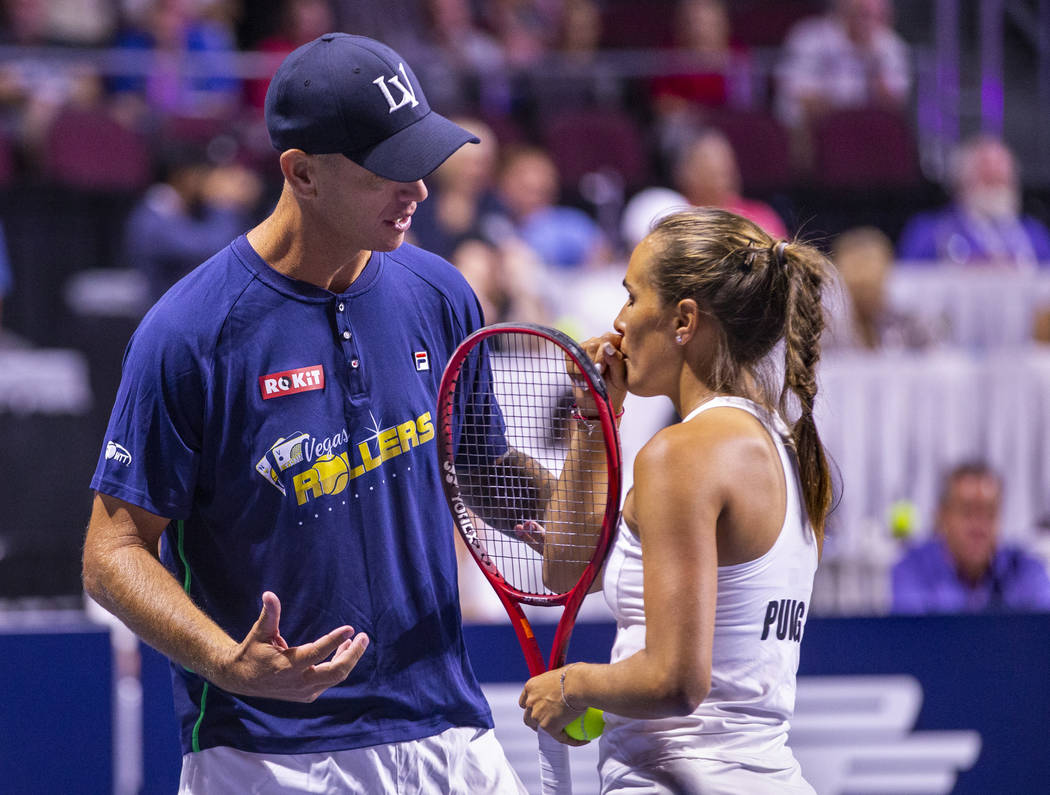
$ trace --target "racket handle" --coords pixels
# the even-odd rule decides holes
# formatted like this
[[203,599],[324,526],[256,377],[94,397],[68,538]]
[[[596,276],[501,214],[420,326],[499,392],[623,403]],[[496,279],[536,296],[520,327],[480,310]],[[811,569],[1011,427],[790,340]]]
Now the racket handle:
[[538,729],[541,787],[542,795],[572,795],[572,784],[569,757],[569,748],[555,739],[542,729]]

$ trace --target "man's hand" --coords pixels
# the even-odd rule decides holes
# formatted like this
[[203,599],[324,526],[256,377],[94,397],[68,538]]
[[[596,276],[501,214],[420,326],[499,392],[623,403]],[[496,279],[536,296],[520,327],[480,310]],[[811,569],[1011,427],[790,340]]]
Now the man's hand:
[[233,657],[223,668],[225,675],[216,684],[228,691],[244,695],[298,702],[313,702],[324,691],[346,679],[368,647],[369,637],[363,633],[357,633],[349,626],[339,627],[315,641],[296,647],[290,647],[280,633],[279,625],[281,606],[276,595],[268,591],[262,595],[263,608],[258,619],[244,640],[239,644]]
[[544,553],[546,529],[539,522],[532,520],[524,520],[526,521],[514,525],[514,535],[523,542],[530,548],[538,554],[542,556]]

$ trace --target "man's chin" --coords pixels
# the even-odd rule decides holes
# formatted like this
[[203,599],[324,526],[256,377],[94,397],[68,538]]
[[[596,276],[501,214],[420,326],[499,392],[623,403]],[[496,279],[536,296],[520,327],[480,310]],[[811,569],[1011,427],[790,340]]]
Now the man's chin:
[[405,237],[402,233],[395,241],[390,240],[384,241],[373,246],[372,250],[385,253],[393,251],[400,247],[405,241]]

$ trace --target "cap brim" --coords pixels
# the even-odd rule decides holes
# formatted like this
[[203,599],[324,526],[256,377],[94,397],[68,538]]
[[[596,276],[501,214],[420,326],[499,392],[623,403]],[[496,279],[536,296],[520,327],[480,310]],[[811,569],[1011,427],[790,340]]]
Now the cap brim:
[[343,153],[359,165],[384,178],[400,182],[413,182],[429,175],[457,150],[466,143],[481,143],[476,136],[440,115],[432,111],[427,115],[378,144],[363,151]]

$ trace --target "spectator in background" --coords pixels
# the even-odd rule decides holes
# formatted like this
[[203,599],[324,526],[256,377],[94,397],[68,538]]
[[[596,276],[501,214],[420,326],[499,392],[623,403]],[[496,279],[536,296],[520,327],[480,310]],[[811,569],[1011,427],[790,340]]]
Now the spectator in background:
[[503,111],[507,109],[511,91],[505,71],[506,57],[497,39],[477,24],[469,0],[424,0],[421,5],[423,23],[416,47],[423,45],[422,57],[426,68],[420,70],[427,95],[433,103],[454,109],[463,109],[469,105],[479,105]]
[[48,132],[54,120],[65,106],[89,107],[98,105],[102,98],[101,80],[96,68],[86,59],[74,58],[57,63],[55,58],[34,54],[33,48],[56,45],[49,5],[45,0],[4,0],[0,5],[3,15],[0,31],[0,43],[10,46],[16,54],[0,63],[0,107],[3,113],[4,133],[14,141],[31,167],[37,165]]
[[838,269],[843,295],[832,300],[837,304],[831,308],[828,334],[825,339],[825,348],[832,348],[874,351],[888,349],[922,349],[934,342],[935,334],[918,319],[889,307],[887,299],[887,282],[894,265],[894,249],[890,238],[876,227],[855,227],[837,235],[832,246],[832,259]]
[[996,264],[1019,268],[1030,268],[1040,265],[1050,265],[1050,230],[1037,219],[1023,214],[1021,186],[1017,162],[1009,148],[997,137],[981,134],[964,141],[952,153],[949,164],[949,182],[952,202],[942,209],[918,214],[907,223],[899,239],[898,254],[901,261],[963,264]]
[[744,107],[751,103],[751,72],[749,54],[744,48],[732,42],[729,14],[724,0],[679,0],[676,6],[673,25],[674,61],[670,62],[665,73],[653,79],[649,88],[661,153],[666,161],[673,161],[681,147],[703,122],[705,110],[727,106]]
[[102,46],[110,41],[116,28],[117,18],[117,4],[109,0],[48,0],[47,7],[50,28],[53,38],[62,43],[83,46]]
[[1033,339],[1038,343],[1044,345],[1050,345],[1050,307],[1046,307],[1038,309],[1033,324]]
[[545,265],[569,269],[604,265],[610,261],[612,250],[601,228],[588,214],[577,208],[559,205],[560,181],[557,169],[551,157],[542,149],[530,146],[521,146],[512,149],[505,157],[497,181],[498,196],[503,208],[508,228],[504,234],[515,234],[531,248]]
[[522,92],[521,100],[529,107],[531,113],[541,119],[551,118],[565,110],[604,104],[614,104],[622,99],[624,84],[599,56],[604,28],[601,9],[595,0],[564,0],[561,7],[550,57],[539,70],[519,77],[515,84]]
[[782,121],[793,131],[797,158],[801,167],[806,168],[810,165],[810,132],[813,124],[828,111],[841,108],[872,106],[902,109],[909,98],[912,80],[908,46],[893,28],[893,10],[890,0],[833,0],[828,14],[801,20],[788,31],[783,47],[783,57],[777,68],[777,108]]
[[550,50],[553,43],[552,33],[558,29],[558,19],[561,9],[559,0],[491,0],[481,5],[486,16],[485,21],[495,33],[508,64],[514,67],[527,67],[541,61]]
[[455,248],[464,237],[484,235],[484,218],[498,210],[494,192],[499,146],[494,132],[481,121],[471,118],[453,118],[454,122],[475,134],[480,140],[480,144],[460,149],[449,157],[432,176],[433,190],[427,200],[419,204],[412,219],[411,238],[416,244],[449,260]]
[[241,86],[234,74],[232,58],[236,51],[236,43],[229,16],[223,12],[226,0],[213,0],[197,3],[192,0],[151,0],[116,39],[115,48],[143,55],[138,68],[129,73],[111,78],[110,91],[122,97],[125,105],[137,105],[138,114],[145,116],[155,113],[191,116],[227,117],[240,110]]
[[960,464],[950,471],[945,479],[936,514],[937,528],[932,538],[907,551],[892,571],[892,611],[898,613],[947,613],[1014,610],[1019,611],[1050,610],[1050,578],[1043,563],[1017,546],[999,543],[1000,517],[1003,485],[1000,477],[984,461]]
[[468,236],[460,239],[449,259],[462,274],[478,296],[486,323],[511,321],[547,324],[550,320],[545,301],[539,290],[542,281],[543,268],[528,249],[515,241],[500,245],[479,236]]
[[495,191],[496,169],[499,153],[498,139],[487,125],[475,118],[453,117],[452,121],[480,138],[479,144],[457,150],[433,174],[433,190],[426,201],[417,204],[410,233],[412,242],[449,260],[459,269],[478,296],[487,323],[513,320],[543,323],[550,320],[540,288],[545,281],[543,265],[530,247],[509,230]]
[[692,205],[715,207],[729,211],[753,221],[771,236],[780,239],[787,238],[787,232],[783,221],[773,208],[764,202],[742,197],[739,170],[735,153],[729,140],[720,131],[709,129],[702,131],[683,149],[674,166],[673,179],[675,186]]
[[674,44],[679,54],[689,59],[693,68],[676,73],[670,73],[654,78],[651,87],[654,105],[659,113],[665,109],[673,111],[689,106],[721,107],[727,105],[741,106],[750,103],[750,76],[747,52],[731,41],[730,21],[725,0],[678,0],[674,20]]
[[261,181],[254,173],[238,165],[215,165],[198,148],[188,145],[173,145],[161,155],[159,180],[149,188],[129,215],[125,230],[124,261],[146,275],[151,303],[155,301],[177,281],[222,248],[253,220],[251,216],[261,195]]
[[556,43],[557,49],[561,54],[582,64],[589,64],[599,52],[603,30],[601,10],[595,0],[565,0],[562,6],[558,39]]
[[[273,58],[273,67],[270,71],[271,76],[283,58],[300,46],[337,27],[331,0],[284,0],[280,10],[277,29],[254,45],[257,51]],[[246,84],[246,98],[249,106],[262,113],[270,77],[263,79],[250,80]]]
[[[4,304],[10,294],[13,287],[13,278],[7,250],[6,241],[4,236],[2,227],[0,227],[0,327],[2,327]],[[0,335],[2,335],[2,330],[0,330]]]

